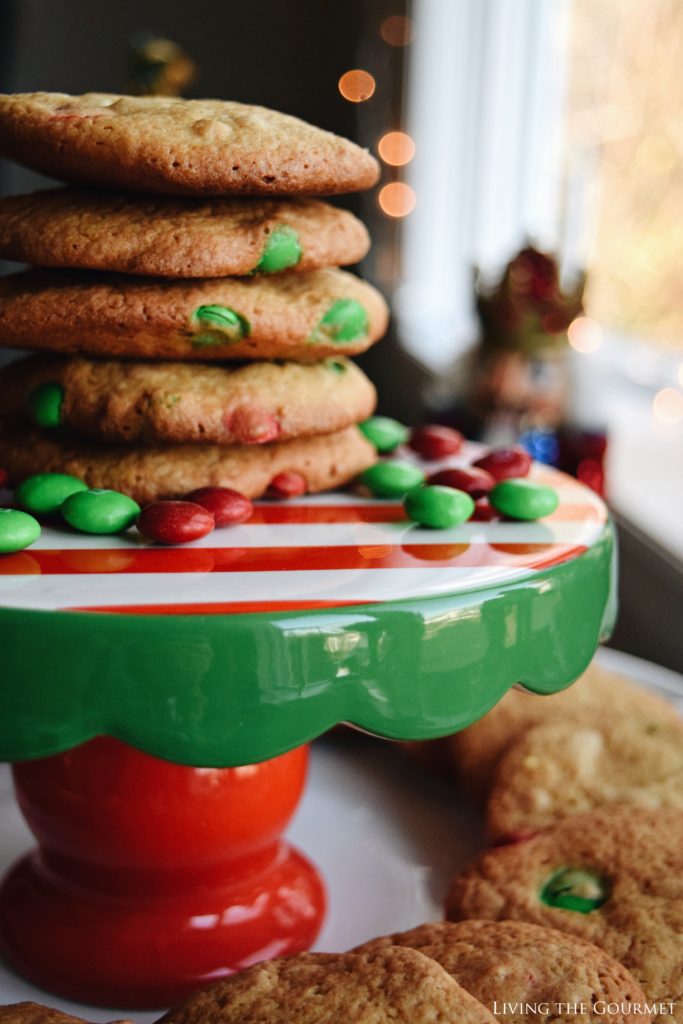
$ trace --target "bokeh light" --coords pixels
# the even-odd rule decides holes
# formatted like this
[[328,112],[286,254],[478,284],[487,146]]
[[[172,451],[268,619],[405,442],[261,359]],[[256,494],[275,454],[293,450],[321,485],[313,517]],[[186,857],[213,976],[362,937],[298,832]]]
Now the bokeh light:
[[382,160],[386,163],[393,166],[401,166],[407,164],[413,157],[415,153],[415,144],[409,135],[400,131],[391,131],[382,136],[378,144],[378,152]]
[[344,98],[351,102],[358,103],[363,102],[371,98],[375,91],[376,87],[376,83],[374,77],[368,72],[361,69],[355,69],[346,72],[340,78],[338,84],[339,91]]
[[410,18],[400,15],[394,15],[386,18],[382,23],[380,29],[380,33],[384,41],[388,44],[395,47],[403,47],[407,45],[412,41],[414,32],[413,22]]
[[386,185],[379,191],[378,200],[381,209],[387,216],[398,218],[406,216],[415,208],[416,198],[414,191],[409,185],[399,182],[395,182]]
[[603,338],[601,328],[595,321],[588,317],[581,316],[573,320],[567,331],[570,345],[578,352],[586,354],[596,351],[602,343]]
[[666,387],[657,392],[653,401],[653,408],[655,416],[664,423],[669,424],[676,424],[683,421],[683,394],[676,389],[671,387]]

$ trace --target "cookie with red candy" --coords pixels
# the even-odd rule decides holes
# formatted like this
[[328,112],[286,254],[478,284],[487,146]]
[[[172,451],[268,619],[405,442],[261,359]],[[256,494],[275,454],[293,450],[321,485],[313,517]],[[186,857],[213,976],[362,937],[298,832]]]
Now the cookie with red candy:
[[0,370],[5,415],[22,415],[43,427],[66,427],[78,435],[92,440],[127,444],[172,443],[212,443],[222,445],[254,445],[334,432],[366,418],[376,406],[376,388],[354,363],[342,357],[309,364],[286,362],[256,362],[233,366],[219,366],[197,363],[108,360],[43,355],[27,357]]

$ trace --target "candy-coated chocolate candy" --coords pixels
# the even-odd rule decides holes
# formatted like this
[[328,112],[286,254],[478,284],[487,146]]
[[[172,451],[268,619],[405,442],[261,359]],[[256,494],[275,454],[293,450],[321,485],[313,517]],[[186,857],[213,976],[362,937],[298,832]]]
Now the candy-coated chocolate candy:
[[379,453],[389,453],[393,451],[400,445],[406,442],[409,436],[409,429],[395,419],[382,416],[372,416],[359,425],[361,431]]
[[417,428],[412,434],[409,444],[412,449],[428,461],[437,460],[458,452],[462,446],[464,438],[460,432],[449,427],[435,424],[431,424]]
[[247,319],[231,308],[218,305],[204,305],[197,308],[194,313],[194,321],[207,328],[205,333],[197,334],[192,337],[192,347],[206,347],[214,345],[223,345],[232,341],[236,342],[249,335],[251,328]]
[[0,488],[5,487],[9,479],[7,471],[0,467]]
[[473,468],[462,469],[454,468],[442,470],[433,474],[426,481],[430,484],[454,488],[465,492],[475,499],[482,497],[488,494],[495,484],[494,478],[484,470]]
[[303,475],[294,471],[286,471],[277,475],[271,480],[266,493],[267,497],[280,500],[293,498],[305,494],[307,490],[307,481]]
[[50,515],[59,511],[64,501],[74,494],[88,490],[87,485],[80,479],[72,475],[57,473],[41,473],[25,479],[15,490],[15,497],[18,504],[27,511],[37,515]]
[[339,299],[331,306],[312,333],[309,340],[314,344],[324,342],[342,344],[353,341],[364,336],[367,332],[369,324],[368,314],[362,305],[355,299]]
[[361,482],[376,496],[389,498],[396,497],[401,497],[424,482],[424,475],[420,469],[413,464],[396,461],[384,461],[376,464],[364,471],[360,477]]
[[44,382],[32,390],[27,398],[27,404],[32,419],[37,425],[49,428],[59,426],[62,420],[61,411],[64,395],[64,388],[58,382]]
[[489,500],[493,507],[505,516],[514,519],[526,521],[536,520],[549,515],[558,507],[559,501],[556,491],[548,486],[535,483],[526,479],[509,479],[498,482],[489,495]]
[[499,513],[491,505],[487,497],[483,497],[476,500],[474,510],[470,521],[477,522],[489,522],[500,518]]
[[541,892],[541,901],[549,906],[584,913],[588,913],[605,903],[609,895],[607,883],[596,873],[588,870],[575,868],[562,868],[548,879]]
[[278,272],[294,266],[301,260],[302,250],[297,233],[294,229],[285,224],[274,229],[269,236],[260,260],[256,267],[254,272],[268,274]]
[[474,509],[474,503],[471,497],[464,492],[452,488],[435,485],[424,485],[414,489],[407,494],[403,504],[408,516],[413,520],[425,526],[436,528],[446,528],[456,526],[468,520]]
[[81,532],[96,534],[115,534],[128,529],[134,522],[140,511],[139,505],[127,495],[108,489],[93,489],[76,492],[64,501],[60,509],[61,515],[70,526]]
[[247,521],[253,513],[253,505],[250,499],[233,489],[217,486],[209,486],[192,491],[185,500],[200,505],[212,514],[217,527],[240,524]]
[[14,509],[0,509],[0,554],[17,552],[27,547],[36,541],[40,535],[41,529],[37,520],[32,516],[22,511]]
[[492,451],[474,462],[473,466],[484,470],[497,480],[525,477],[529,472],[532,461],[530,455],[521,448],[511,448]]
[[181,544],[196,540],[209,534],[215,528],[215,520],[211,511],[199,504],[192,501],[170,500],[160,500],[145,506],[139,514],[136,524],[141,534],[150,540],[169,545]]

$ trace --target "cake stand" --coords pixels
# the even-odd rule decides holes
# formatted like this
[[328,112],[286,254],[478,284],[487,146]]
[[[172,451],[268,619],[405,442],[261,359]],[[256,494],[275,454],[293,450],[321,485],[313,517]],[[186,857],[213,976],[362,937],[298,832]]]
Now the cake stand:
[[[581,673],[613,625],[615,565],[612,524],[600,499],[572,479],[540,466],[531,477],[556,487],[561,501],[555,514],[538,523],[476,522],[434,532],[407,522],[400,503],[336,493],[258,506],[251,521],[180,548],[153,548],[135,534],[102,539],[48,527],[31,550],[0,558],[0,635],[4,670],[0,687],[0,759],[13,762],[17,799],[39,846],[10,869],[0,893],[0,939],[6,959],[35,983],[65,997],[110,1006],[165,1006],[212,979],[263,958],[297,951],[313,943],[324,913],[324,886],[313,864],[280,838],[303,790],[308,742],[341,721],[390,739],[432,738],[464,727],[484,714],[515,683],[541,694],[563,689]],[[430,471],[465,462],[475,454],[471,448],[463,458],[427,466]]]

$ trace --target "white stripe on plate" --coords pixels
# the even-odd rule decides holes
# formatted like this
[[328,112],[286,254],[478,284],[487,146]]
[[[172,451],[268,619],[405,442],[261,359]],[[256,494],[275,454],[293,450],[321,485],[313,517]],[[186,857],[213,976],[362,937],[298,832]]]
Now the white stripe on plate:
[[529,570],[514,570],[509,567],[457,568],[326,570],[278,572],[272,571],[248,573],[114,574],[23,576],[0,577],[0,606],[28,609],[54,609],[74,607],[255,601],[319,600],[363,602],[396,600],[404,598],[425,598],[493,585],[502,579],[506,584],[535,573]]
[[[583,544],[589,547],[602,532],[604,524],[569,521],[555,523],[467,523],[455,528],[435,530],[420,528],[410,523],[266,524],[246,524],[216,531],[192,544],[193,548],[319,547],[390,544],[494,544]],[[69,550],[138,549],[149,546],[132,534],[105,538],[46,529],[29,550]]]

